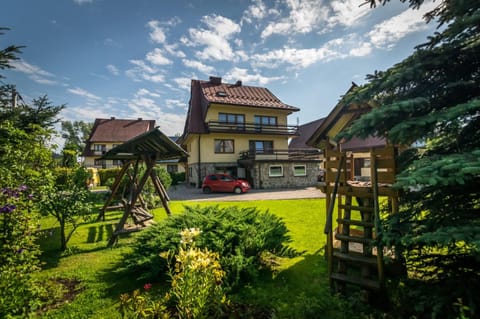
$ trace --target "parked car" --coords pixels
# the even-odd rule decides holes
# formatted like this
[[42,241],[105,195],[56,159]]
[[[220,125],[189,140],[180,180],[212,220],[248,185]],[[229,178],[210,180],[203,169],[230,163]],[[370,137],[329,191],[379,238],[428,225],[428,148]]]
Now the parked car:
[[249,183],[245,180],[237,179],[227,174],[217,173],[219,174],[213,174],[207,175],[204,179],[202,184],[202,188],[204,193],[217,192],[233,192],[237,194],[248,192],[251,188]]

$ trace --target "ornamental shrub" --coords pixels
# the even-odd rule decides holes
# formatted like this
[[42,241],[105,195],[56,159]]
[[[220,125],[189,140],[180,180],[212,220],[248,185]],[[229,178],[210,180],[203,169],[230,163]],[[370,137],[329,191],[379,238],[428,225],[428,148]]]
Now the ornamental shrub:
[[21,186],[17,188],[4,188],[0,189],[0,318],[19,317],[25,317],[39,306],[40,300],[41,287],[35,283],[32,275],[40,269],[39,257],[40,251],[38,246],[35,241],[36,224],[33,216],[31,202],[31,196],[27,190],[26,186]]
[[135,240],[132,251],[124,259],[123,270],[128,272],[139,280],[154,280],[167,271],[168,267],[166,260],[159,257],[159,252],[168,252],[172,255],[178,254],[181,239],[179,233],[186,228],[199,228],[204,233],[196,240],[196,246],[201,249],[207,248],[208,250],[219,254],[221,267],[226,273],[225,283],[232,288],[242,282],[254,279],[265,265],[262,258],[267,253],[272,256],[293,256],[299,253],[287,246],[290,241],[287,228],[282,219],[268,212],[261,212],[254,208],[245,208],[231,207],[221,208],[217,206],[199,207],[186,207],[182,214],[172,216],[150,227],[141,233]]

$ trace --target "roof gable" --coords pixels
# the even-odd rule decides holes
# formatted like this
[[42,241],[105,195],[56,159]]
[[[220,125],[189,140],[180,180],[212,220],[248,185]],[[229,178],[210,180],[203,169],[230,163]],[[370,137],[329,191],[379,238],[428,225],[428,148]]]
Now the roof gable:
[[89,143],[97,142],[123,142],[141,134],[149,131],[155,127],[155,120],[142,120],[141,118],[133,120],[129,119],[119,119],[111,118],[109,119],[96,119],[89,139]]

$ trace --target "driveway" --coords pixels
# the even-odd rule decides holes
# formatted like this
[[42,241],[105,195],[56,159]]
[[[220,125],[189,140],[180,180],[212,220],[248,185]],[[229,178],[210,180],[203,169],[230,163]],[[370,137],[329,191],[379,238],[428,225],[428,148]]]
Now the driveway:
[[179,200],[186,201],[184,200],[199,201],[239,201],[262,200],[290,199],[309,198],[321,198],[325,197],[325,194],[315,187],[311,187],[290,189],[251,189],[249,192],[241,194],[225,193],[216,193],[204,194],[201,189],[181,184],[182,185],[171,186],[167,192],[171,200]]

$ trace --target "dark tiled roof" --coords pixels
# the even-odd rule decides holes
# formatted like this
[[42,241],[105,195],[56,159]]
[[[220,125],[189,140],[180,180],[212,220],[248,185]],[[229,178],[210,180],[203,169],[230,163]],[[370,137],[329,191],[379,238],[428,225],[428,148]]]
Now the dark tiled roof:
[[82,156],[93,156],[92,145],[94,143],[99,143],[106,142],[104,143],[124,142],[132,138],[149,131],[155,128],[155,120],[147,120],[137,119],[133,120],[129,119],[119,119],[111,118],[109,119],[95,119],[89,138],[86,143]]
[[293,111],[298,111],[298,108],[288,105],[282,102],[267,89],[262,87],[244,86],[240,84],[230,84],[222,83],[218,84],[207,81],[200,81],[200,85],[203,95],[209,103],[229,104],[246,106],[282,109]]
[[147,120],[137,119],[133,120],[127,119],[118,119],[113,118],[109,119],[96,119],[88,142],[123,142],[148,131],[149,131],[155,127],[155,120]]
[[293,138],[289,144],[289,148],[292,149],[317,149],[314,147],[310,146],[306,144],[307,141],[314,133],[322,123],[324,120],[324,118],[322,118],[302,125],[300,125],[298,130],[299,136]]

